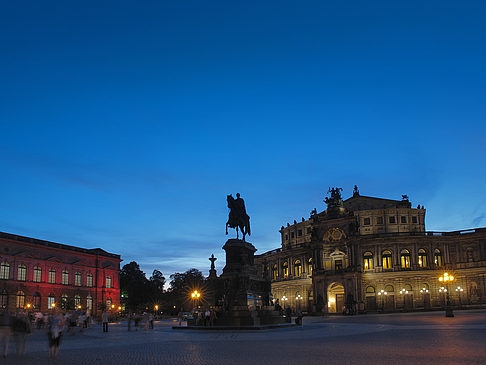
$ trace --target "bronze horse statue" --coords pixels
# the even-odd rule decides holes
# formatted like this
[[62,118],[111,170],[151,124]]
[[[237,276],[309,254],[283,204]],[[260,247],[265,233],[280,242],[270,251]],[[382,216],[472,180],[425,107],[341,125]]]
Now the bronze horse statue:
[[228,227],[236,229],[237,235],[237,240],[239,237],[238,232],[241,231],[243,235],[243,242],[245,239],[246,234],[251,235],[250,226],[250,221],[249,217],[246,213],[244,202],[239,193],[237,195],[237,199],[234,199],[231,194],[227,195],[227,199],[228,207],[230,210],[228,221],[226,223],[226,234],[228,234]]

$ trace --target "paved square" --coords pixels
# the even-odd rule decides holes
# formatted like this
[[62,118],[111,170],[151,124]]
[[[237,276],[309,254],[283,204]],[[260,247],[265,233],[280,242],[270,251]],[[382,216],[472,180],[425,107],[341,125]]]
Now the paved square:
[[486,311],[455,311],[455,318],[445,318],[443,312],[378,315],[365,315],[349,317],[304,317],[304,326],[276,330],[250,331],[178,331],[171,328],[176,322],[171,320],[156,322],[155,330],[127,332],[126,322],[110,324],[110,331],[104,334],[100,326],[92,327],[82,333],[64,335],[59,356],[56,361],[49,361],[45,330],[36,330],[29,338],[27,355],[22,359],[15,358],[14,342],[10,342],[8,358],[1,364],[114,364],[258,364],[359,364],[484,364],[486,360],[486,349],[484,345],[486,336]]

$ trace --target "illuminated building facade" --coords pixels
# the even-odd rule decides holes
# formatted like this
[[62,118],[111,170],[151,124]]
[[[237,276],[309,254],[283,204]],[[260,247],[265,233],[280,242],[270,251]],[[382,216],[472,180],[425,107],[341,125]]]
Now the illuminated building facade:
[[[412,207],[408,197],[404,195],[401,200],[394,200],[362,196],[356,186],[352,197],[343,201],[339,188],[330,190],[331,197],[326,199],[327,209],[319,213],[314,209],[310,217],[281,228],[281,247],[254,257],[260,272],[271,280],[273,298],[279,300],[280,306],[312,312],[341,313],[346,307],[359,312],[406,311],[443,308],[447,291],[456,306],[478,306],[486,302],[486,228],[449,232],[426,232],[425,227],[425,210],[423,206]],[[446,271],[454,275],[454,281],[446,286],[437,279]]]
[[11,312],[22,310],[46,311],[51,308],[57,307],[63,309],[90,310],[95,314],[103,308],[111,309],[118,308],[120,300],[120,285],[119,276],[121,259],[119,255],[109,253],[99,248],[87,249],[31,238],[0,232],[0,308],[7,309]]

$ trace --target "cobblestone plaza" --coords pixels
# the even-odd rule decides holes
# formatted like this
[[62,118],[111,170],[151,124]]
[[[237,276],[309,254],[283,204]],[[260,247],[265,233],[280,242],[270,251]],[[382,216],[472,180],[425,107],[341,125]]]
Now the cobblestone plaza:
[[29,339],[27,353],[23,359],[16,359],[14,342],[10,342],[8,357],[1,364],[117,364],[305,364],[336,364],[351,363],[374,364],[420,364],[483,364],[486,358],[484,339],[486,335],[486,311],[476,311],[455,311],[455,318],[445,318],[443,312],[351,316],[305,317],[303,326],[275,330],[245,331],[190,331],[172,330],[175,320],[167,320],[156,322],[154,330],[128,332],[126,322],[110,324],[110,332],[103,333],[100,326],[93,326],[83,332],[64,336],[59,357],[54,362],[48,359],[46,330],[35,330]]

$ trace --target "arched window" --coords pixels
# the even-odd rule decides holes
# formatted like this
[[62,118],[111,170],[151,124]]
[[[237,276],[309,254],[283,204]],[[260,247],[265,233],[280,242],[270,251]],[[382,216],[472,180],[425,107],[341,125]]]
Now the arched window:
[[275,280],[278,278],[278,269],[277,264],[274,264],[272,268],[272,279]]
[[[26,281],[27,268],[26,265],[20,264],[18,267],[17,280],[22,281]],[[18,308],[20,308],[19,306]]]
[[5,309],[8,307],[8,294],[6,290],[4,289],[0,294],[0,308]]
[[382,254],[382,265],[383,269],[391,269],[392,267],[392,254],[390,250],[384,250]]
[[427,260],[427,255],[425,250],[423,249],[419,249],[418,252],[418,266],[421,268],[426,268],[428,263]]
[[62,273],[62,284],[64,285],[68,285],[69,283],[69,272],[67,270],[63,270]]
[[309,258],[308,261],[308,271],[309,275],[312,275],[313,273],[313,265],[312,258]]
[[106,276],[106,288],[111,288],[112,286],[112,280],[111,276]]
[[443,261],[441,251],[439,249],[435,249],[434,252],[434,263],[435,265],[440,267],[443,266]]
[[17,292],[16,303],[16,308],[23,308],[25,303],[25,295],[23,291],[19,291]]
[[364,270],[369,270],[373,269],[373,254],[370,252],[366,252],[363,257],[364,261]]
[[392,293],[393,295],[394,291],[394,287],[391,285],[386,285],[385,288],[385,292],[390,293]]
[[286,262],[285,261],[282,265],[282,270],[284,279],[285,277],[286,279],[289,275],[288,263]]
[[36,282],[41,282],[42,278],[42,271],[41,267],[37,266],[36,265],[33,269],[33,281]]
[[294,265],[294,276],[299,277],[302,275],[302,268],[301,261],[299,260],[295,260]]
[[473,262],[474,260],[474,253],[473,248],[470,247],[466,249],[466,261],[469,262]]
[[40,309],[41,302],[41,298],[39,293],[37,292],[36,291],[33,295],[33,308],[36,309]]
[[404,268],[409,268],[411,267],[411,263],[410,254],[409,250],[405,249],[403,249],[400,253],[401,267]]
[[405,290],[409,292],[409,294],[411,294],[413,290],[412,286],[409,284],[405,284],[404,287]]
[[48,278],[48,282],[51,283],[56,283],[56,271],[54,269],[50,269],[49,271]]
[[48,309],[53,309],[55,306],[55,299],[54,295],[50,294],[49,293],[48,300]]
[[0,266],[0,279],[9,279],[10,270],[10,266],[8,262],[2,262]]
[[92,295],[88,295],[86,300],[86,305],[87,309],[92,310],[93,304],[93,300],[91,296]]
[[81,297],[79,295],[75,295],[74,300],[75,309],[77,310],[81,308]]
[[375,294],[375,288],[371,286],[368,286],[366,289],[366,293],[367,295],[374,294]]
[[86,286],[88,287],[92,287],[93,285],[93,274],[89,273],[88,272],[86,279]]
[[106,305],[107,309],[111,309],[112,304],[112,300],[109,296],[106,300]]
[[75,286],[81,286],[81,278],[82,280],[81,274],[80,272],[76,272],[75,275]]

